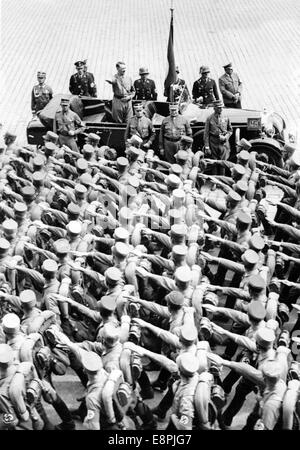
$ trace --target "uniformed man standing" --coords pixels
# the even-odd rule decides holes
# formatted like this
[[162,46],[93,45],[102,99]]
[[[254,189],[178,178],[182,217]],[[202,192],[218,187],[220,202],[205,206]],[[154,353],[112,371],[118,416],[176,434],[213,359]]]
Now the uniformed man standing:
[[[229,118],[223,115],[222,110],[224,106],[221,100],[217,100],[219,101],[214,102],[214,113],[207,118],[205,126],[204,135],[205,150],[207,154],[211,154],[211,159],[218,159],[227,160],[230,155],[230,148],[229,139],[232,134],[232,127]],[[224,170],[223,167],[221,170],[223,175]]]
[[170,116],[166,117],[162,122],[159,138],[159,147],[161,156],[165,156],[166,160],[173,165],[176,161],[174,155],[178,152],[181,136],[185,135],[188,136],[192,136],[192,132],[190,124],[188,119],[179,114],[179,109],[178,104],[170,104],[169,106]]
[[96,86],[94,80],[94,76],[88,72],[83,71],[85,65],[83,61],[78,61],[74,63],[78,73],[72,75],[70,78],[69,87],[70,92],[74,95],[96,97],[97,95]]
[[78,152],[78,148],[76,142],[76,135],[83,131],[84,127],[84,124],[76,113],[70,110],[69,105],[70,101],[66,98],[61,98],[61,110],[56,112],[54,122],[54,129],[53,131],[58,133],[59,139],[59,144],[68,146],[72,150]]
[[129,119],[126,129],[125,134],[125,143],[129,139],[134,135],[136,135],[142,138],[143,142],[141,145],[142,148],[147,149],[151,148],[152,145],[155,138],[155,131],[152,123],[150,119],[146,117],[143,113],[143,104],[135,104],[134,107],[135,115]]
[[105,80],[112,85],[113,92],[114,94],[112,102],[112,116],[114,121],[118,123],[127,123],[133,114],[132,107],[132,100],[135,95],[134,87],[132,81],[130,77],[125,76],[126,68],[126,64],[120,61],[116,63],[117,73],[112,80]]
[[185,80],[178,77],[180,72],[178,66],[176,66],[176,78],[175,82],[171,85],[168,91],[169,92],[164,92],[164,94],[167,98],[167,102],[178,102],[183,91],[185,91],[187,96],[189,95]]
[[134,99],[139,100],[157,100],[157,93],[156,89],[155,82],[147,77],[149,75],[149,71],[147,68],[143,67],[139,69],[139,75],[142,77],[139,79],[134,81],[134,86],[136,93]]
[[232,63],[230,63],[224,66],[225,73],[219,79],[219,87],[222,94],[224,103],[226,107],[242,109],[241,103],[242,83],[237,74],[233,72]]
[[34,86],[32,90],[31,103],[32,114],[34,115],[45,107],[53,97],[53,91],[50,86],[45,84],[46,77],[46,73],[39,71],[37,75],[38,84]]
[[210,71],[209,67],[205,66],[200,66],[200,78],[194,82],[192,92],[192,96],[195,102],[200,104],[207,105],[211,103],[216,100],[219,100],[219,95],[217,87],[215,80],[208,77]]

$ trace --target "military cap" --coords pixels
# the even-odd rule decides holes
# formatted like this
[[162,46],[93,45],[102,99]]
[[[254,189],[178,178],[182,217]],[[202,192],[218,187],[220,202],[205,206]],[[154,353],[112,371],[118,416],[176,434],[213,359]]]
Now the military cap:
[[82,226],[80,222],[76,220],[72,220],[74,221],[70,221],[67,225],[66,228],[68,232],[75,235],[79,235],[80,234],[82,230]]
[[233,173],[240,176],[241,177],[245,175],[246,171],[245,167],[240,164],[235,164],[232,169]]
[[21,202],[16,202],[14,205],[14,212],[18,215],[25,215],[28,210],[27,205],[25,203]]
[[129,253],[130,250],[128,245],[122,242],[116,242],[114,246],[114,254],[117,256],[125,258]]
[[178,291],[171,291],[170,293],[166,295],[165,300],[170,303],[174,305],[181,306],[184,304],[184,297],[182,293]]
[[256,334],[256,342],[262,347],[268,349],[270,346],[275,340],[275,335],[274,331],[266,327],[259,329]]
[[230,67],[232,67],[232,63],[230,63],[232,62],[228,63],[225,65],[223,65],[223,67],[224,69]]
[[244,264],[253,265],[257,264],[259,260],[259,256],[258,255],[254,250],[248,249],[242,254],[241,258]]
[[51,259],[47,259],[43,262],[42,266],[42,270],[45,272],[50,273],[56,273],[58,269],[58,265],[57,265],[56,261],[55,261]]
[[83,158],[79,158],[76,162],[76,168],[81,171],[86,171],[88,168],[88,162]]
[[121,208],[119,212],[119,218],[120,220],[129,221],[133,218],[133,214],[131,210],[125,206]]
[[46,72],[42,71],[38,71],[37,73],[37,77],[45,77],[46,76]]
[[10,245],[9,241],[4,238],[0,238],[0,254],[4,254],[10,249]]
[[65,97],[62,97],[61,100],[60,104],[63,105],[69,105],[70,101],[70,99]]
[[17,232],[18,228],[18,225],[16,221],[12,219],[6,219],[2,224],[2,226],[3,230],[6,235],[11,235]]
[[133,135],[132,135],[130,139],[127,139],[127,142],[134,145],[135,144],[139,145],[143,143],[143,141],[141,137],[135,134]]
[[84,369],[88,372],[92,373],[96,373],[100,370],[101,370],[103,366],[101,358],[98,354],[92,351],[84,351],[82,354],[82,362]]
[[172,195],[174,199],[184,200],[185,198],[185,194],[184,190],[180,189],[174,189]]
[[216,107],[224,107],[224,105],[223,101],[219,100],[215,100],[214,102],[213,100],[213,106]]
[[125,228],[121,227],[117,227],[114,231],[114,232],[113,236],[116,241],[127,241],[129,238],[129,233]]
[[79,178],[80,183],[85,186],[90,186],[93,182],[92,176],[88,173],[83,173],[85,174],[82,174]]
[[215,306],[218,306],[219,302],[218,295],[216,293],[212,292],[208,292],[204,295],[203,302],[205,304],[211,304]]
[[122,274],[120,270],[118,268],[114,267],[110,267],[105,271],[105,275],[104,273],[106,280],[110,283],[115,283],[115,284],[121,280],[122,278]]
[[249,279],[248,283],[248,287],[255,291],[259,292],[265,289],[266,285],[266,284],[263,278],[259,275],[252,275]]
[[179,150],[176,154],[176,156],[175,154],[177,160],[183,161],[187,161],[189,156],[187,151],[183,150]]
[[4,135],[4,138],[9,138],[16,139],[17,137],[17,135],[9,131],[6,131]]
[[85,64],[85,62],[84,62],[80,60],[81,61],[77,61],[73,64],[77,67],[75,68],[80,68],[84,66]]
[[179,106],[177,102],[172,102],[174,103],[169,103],[169,109],[172,110],[177,110]]
[[20,327],[20,320],[18,316],[16,314],[12,313],[5,314],[2,320],[2,327],[4,332],[7,333],[11,334],[16,332],[19,331]]
[[14,352],[10,345],[2,343],[1,345],[0,343],[0,364],[5,365],[7,365],[13,362],[14,356]]
[[172,253],[173,255],[183,257],[187,255],[187,253],[188,249],[186,245],[174,245],[172,249]]
[[127,158],[123,157],[118,157],[117,160],[117,165],[120,167],[127,167],[129,164],[129,162]]
[[189,283],[191,280],[192,275],[190,270],[189,267],[181,267],[177,268],[174,275],[176,280],[183,283]]
[[187,342],[192,343],[197,340],[198,334],[196,327],[184,325],[180,329],[180,337]]
[[34,305],[36,302],[36,295],[34,291],[30,289],[26,289],[21,292],[19,296],[21,303],[25,305]]
[[33,161],[33,165],[35,169],[36,171],[37,169],[37,171],[43,167],[44,167],[45,163],[45,158],[41,155],[36,155],[38,156],[34,157]]
[[248,151],[244,150],[240,151],[237,155],[237,158],[242,161],[246,162],[249,161],[250,157],[250,155]]
[[210,71],[209,67],[207,66],[201,66],[200,68],[200,72],[201,74],[205,73],[209,73]]
[[89,133],[87,136],[87,138],[93,141],[100,141],[100,136],[99,136],[95,133]]
[[132,176],[128,177],[128,180],[127,181],[130,186],[136,189],[139,187],[140,182],[137,176],[133,175],[131,175]]
[[74,216],[79,216],[81,211],[80,212],[80,207],[76,204],[72,202],[70,203],[69,204],[67,208],[68,213]]
[[149,72],[148,68],[144,67],[142,67],[139,69],[139,73],[140,75],[145,74],[149,74]]
[[88,154],[92,154],[94,151],[94,147],[90,144],[85,144],[83,147],[83,153]]
[[34,183],[38,184],[42,184],[42,181],[43,183],[45,177],[45,173],[41,171],[35,171],[32,175],[32,179]]
[[298,167],[300,167],[300,152],[299,150],[295,150],[295,151],[290,158],[290,162],[294,165]]
[[227,195],[226,198],[227,200],[232,202],[239,203],[237,202],[241,201],[241,196],[235,191],[231,190]]
[[133,146],[130,146],[128,149],[128,153],[137,157],[140,156],[140,150],[137,148]]
[[249,317],[255,320],[264,320],[266,316],[266,310],[264,306],[260,301],[254,301],[256,300],[249,302],[248,310],[247,312]]
[[57,150],[58,149],[57,145],[52,142],[48,141],[46,141],[44,145],[45,149],[47,149],[49,151],[53,152]]
[[110,347],[114,346],[117,343],[119,339],[120,335],[119,329],[118,329],[113,325],[109,323],[105,324],[102,330],[102,335],[106,345]]
[[76,183],[74,190],[76,194],[78,194],[83,195],[87,193],[87,188],[83,185],[78,183],[77,185]]
[[62,255],[66,254],[71,250],[70,245],[68,240],[64,238],[56,240],[53,244],[53,248],[56,254],[60,254]]
[[111,312],[115,311],[116,307],[116,301],[113,297],[108,295],[104,295],[105,296],[102,296],[100,301],[98,304],[100,309],[101,308]]
[[272,379],[279,379],[282,373],[282,368],[280,363],[278,362],[280,361],[271,360],[267,360],[262,366],[261,368],[263,376]]
[[45,135],[43,135],[43,139],[46,141],[50,141],[56,143],[58,139],[58,135],[52,131],[47,131]]
[[236,182],[234,186],[234,190],[239,193],[240,191],[241,195],[244,195],[248,190],[248,184],[244,181],[240,180]]
[[142,103],[138,103],[134,104],[134,109],[137,111],[141,111],[143,110],[143,106]]
[[25,200],[33,201],[32,200],[34,199],[35,195],[35,189],[33,185],[29,186],[26,186],[21,189],[21,194]]
[[265,245],[265,241],[259,233],[254,233],[251,237],[249,241],[249,246],[254,250],[257,252],[258,252],[264,249]]
[[237,142],[237,145],[245,149],[245,150],[249,150],[252,146],[252,145],[249,141],[244,138],[243,138]]
[[248,225],[250,225],[252,223],[252,219],[250,215],[251,214],[246,213],[242,211],[240,211],[237,216],[237,221],[238,221],[243,224]]
[[180,178],[173,174],[171,174],[167,176],[166,180],[166,184],[171,188],[175,189],[179,187],[181,182],[180,179]]
[[183,168],[178,164],[172,164],[170,168],[170,171],[175,175],[178,177],[179,176],[182,174]]
[[172,224],[171,230],[170,232],[171,236],[180,237],[185,237],[187,233],[188,230],[186,225],[184,224],[174,224],[173,226]]
[[197,371],[199,367],[199,362],[197,358],[190,353],[189,352],[185,352],[180,355],[177,360],[178,365],[180,372],[186,376],[187,377],[192,377]]

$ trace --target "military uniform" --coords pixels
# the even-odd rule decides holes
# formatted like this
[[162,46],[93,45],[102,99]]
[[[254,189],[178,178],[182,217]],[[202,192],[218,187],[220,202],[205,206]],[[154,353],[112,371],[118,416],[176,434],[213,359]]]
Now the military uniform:
[[182,135],[192,136],[192,132],[189,120],[179,114],[175,117],[169,116],[162,120],[162,124],[160,130],[159,141],[159,145],[160,149],[164,149],[166,158],[168,162],[172,164],[176,162],[174,156],[179,149],[180,142]]
[[[60,144],[68,146],[72,150],[78,152],[78,148],[73,133],[76,132],[77,128],[84,126],[80,118],[77,114],[70,110],[66,112],[60,111],[56,112],[54,120],[54,132],[57,132],[59,139]],[[69,104],[68,99],[65,103]]]
[[[226,73],[219,78],[219,87],[222,94],[224,103],[226,107],[233,108],[237,108],[242,109],[241,103],[242,83],[239,77],[235,72],[230,74]],[[238,101],[234,101],[235,96],[238,92],[240,95]],[[231,67],[231,64],[223,66],[225,70],[226,67]]]
[[48,85],[44,83],[44,84],[40,85],[40,84],[35,85],[32,90],[31,103],[31,108],[33,113],[36,113],[42,110],[49,102],[52,98],[53,96],[53,92],[52,88]]
[[97,92],[93,74],[88,72],[84,68],[86,63],[82,61],[76,61],[75,65],[77,69],[83,69],[83,71],[72,75],[70,78],[69,87],[70,92],[74,95],[79,96],[86,96],[97,97]]
[[[206,119],[204,134],[204,138],[205,146],[210,148],[211,152],[212,159],[220,159],[227,160],[230,155],[230,151],[229,138],[232,133],[232,128],[230,120],[228,117],[221,115],[217,115],[214,113]],[[227,136],[226,140],[221,142],[220,136]]]
[[[127,123],[133,114],[132,105],[132,98],[135,92],[133,84],[131,78],[126,76],[120,76],[117,73],[112,81],[112,86],[114,95],[112,102],[112,116],[114,121],[118,123]],[[132,97],[125,101],[121,100],[129,96]]]
[[141,80],[143,79],[139,79],[134,81],[134,87],[136,94],[134,98],[134,99],[139,100],[157,100],[157,93],[155,83],[153,80],[149,79]]
[[202,77],[200,78],[194,82],[192,92],[192,96],[195,101],[199,99],[199,97],[203,97],[203,105],[207,105],[211,103],[216,100],[219,100],[219,96],[216,83],[213,79],[210,78],[204,79]]
[[125,142],[134,135],[137,135],[142,138],[144,144],[149,143],[151,147],[155,138],[155,131],[151,120],[143,115],[141,118],[134,116],[130,118],[127,124],[125,135]]

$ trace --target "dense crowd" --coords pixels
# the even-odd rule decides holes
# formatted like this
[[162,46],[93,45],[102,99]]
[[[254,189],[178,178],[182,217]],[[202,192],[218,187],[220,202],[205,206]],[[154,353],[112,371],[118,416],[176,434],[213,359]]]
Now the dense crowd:
[[[82,149],[77,147],[76,135],[82,128],[81,119],[69,109],[69,99],[62,99],[62,110],[56,118],[56,130],[45,133],[43,146],[17,145],[17,135],[6,131],[1,147],[0,170],[0,269],[0,429],[75,429],[79,419],[86,429],[156,429],[158,421],[166,421],[166,430],[229,429],[251,392],[255,397],[254,406],[245,423],[244,429],[299,429],[300,368],[298,364],[300,319],[293,317],[299,312],[300,212],[300,151],[291,145],[284,145],[281,167],[270,164],[267,155],[258,155],[246,139],[238,141],[235,158],[229,160],[230,122],[222,116],[223,104],[215,101],[215,112],[206,123],[204,151],[192,152],[193,138],[189,123],[178,114],[178,105],[170,105],[170,116],[163,121],[160,137],[160,156],[151,149],[154,137],[150,119],[143,116],[143,105],[136,105],[136,127],[127,126],[125,154],[119,157],[114,149],[99,145],[100,137],[90,132]],[[64,377],[72,370],[85,389],[85,395],[77,410],[72,410],[53,384],[53,375]],[[139,116],[149,121],[144,136],[136,132]],[[54,425],[48,417],[52,406],[62,421]],[[153,398],[158,390],[156,408],[150,409],[146,401]],[[178,122],[170,132],[173,110]],[[158,376],[155,383],[149,382],[155,370]]]

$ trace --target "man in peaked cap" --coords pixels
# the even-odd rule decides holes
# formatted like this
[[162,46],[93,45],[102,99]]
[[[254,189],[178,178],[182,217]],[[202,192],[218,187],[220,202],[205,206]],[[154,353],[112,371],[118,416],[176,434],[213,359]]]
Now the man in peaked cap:
[[142,148],[147,149],[151,148],[155,137],[155,131],[151,120],[144,115],[143,108],[143,104],[134,104],[134,111],[135,115],[129,119],[127,125],[124,138],[126,142],[135,135],[139,136],[143,141],[141,145]]
[[214,100],[219,100],[219,95],[217,87],[215,80],[208,77],[210,71],[209,67],[205,66],[200,66],[200,78],[194,82],[192,92],[192,96],[195,103],[199,103],[205,105],[211,104]]
[[78,152],[78,148],[76,142],[76,136],[84,130],[84,124],[76,113],[70,110],[70,102],[68,98],[63,97],[61,100],[61,111],[57,111],[55,115],[54,122],[54,127],[53,131],[57,133],[59,137],[59,144],[68,146],[72,150]]
[[[223,101],[218,100],[213,103],[214,107],[214,113],[207,117],[205,124],[204,137],[205,150],[206,154],[210,154],[212,159],[221,160],[228,160],[230,153],[230,148],[229,139],[232,134],[232,128],[230,120],[222,111],[224,106]],[[213,172],[216,174],[224,175],[225,171],[222,167],[218,168],[214,168]]]
[[45,135],[43,137],[44,141],[47,142],[53,142],[55,144],[59,143],[58,142],[58,135],[52,131],[47,131]]
[[146,101],[153,100],[157,100],[157,93],[155,83],[152,79],[148,79],[149,71],[147,68],[143,67],[142,66],[139,70],[140,79],[135,80],[134,82],[134,86],[136,93],[135,97],[133,98],[136,100],[142,100]]
[[188,136],[192,136],[192,132],[191,127],[189,122],[186,118],[179,114],[179,108],[177,103],[171,104],[170,102],[169,107],[170,115],[163,119],[162,124],[160,129],[159,140],[159,147],[161,155],[165,157],[168,162],[172,164],[176,162],[174,156],[177,152],[179,148],[181,137],[184,135]]
[[35,115],[45,107],[53,97],[53,92],[51,87],[45,84],[46,77],[46,73],[39,71],[37,75],[38,84],[33,87],[32,91],[31,100],[31,104],[32,114]]
[[77,73],[70,76],[69,89],[72,95],[82,96],[97,97],[97,91],[93,75],[89,73],[84,71],[84,61],[78,61],[74,63]]
[[237,74],[233,72],[232,63],[229,63],[223,66],[225,72],[219,79],[219,87],[222,94],[225,107],[232,108],[236,108],[241,109],[242,82]]

